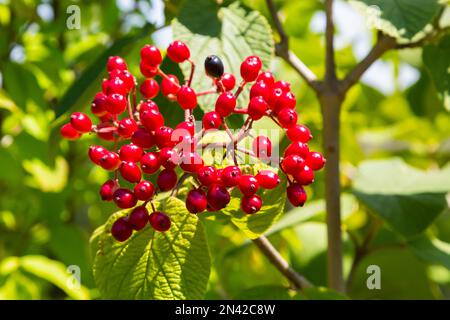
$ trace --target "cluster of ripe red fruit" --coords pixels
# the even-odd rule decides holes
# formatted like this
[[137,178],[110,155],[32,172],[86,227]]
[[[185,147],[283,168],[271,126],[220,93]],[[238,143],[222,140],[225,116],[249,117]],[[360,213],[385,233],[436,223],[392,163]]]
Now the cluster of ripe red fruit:
[[[167,56],[176,63],[187,62],[191,64],[191,75],[182,85],[176,76],[164,73],[160,68],[162,56],[158,48],[152,45],[146,45],[141,50],[140,71],[145,78],[139,88],[143,101],[136,103],[136,79],[128,70],[124,59],[118,56],[110,57],[107,63],[109,77],[102,82],[102,91],[96,94],[91,106],[91,112],[100,119],[95,126],[85,113],[76,112],[71,115],[70,122],[61,128],[61,134],[66,139],[75,140],[85,133],[96,133],[101,140],[114,141],[114,152],[101,146],[90,146],[88,154],[93,163],[115,173],[114,178],[105,182],[100,189],[101,199],[114,202],[120,209],[134,208],[128,216],[120,218],[113,224],[111,233],[120,242],[129,238],[134,230],[141,230],[148,222],[157,232],[170,229],[171,221],[167,214],[155,210],[152,200],[156,192],[174,191],[183,179],[178,179],[177,168],[194,178],[194,188],[186,195],[186,208],[192,213],[199,213],[205,210],[217,211],[226,207],[230,201],[230,191],[236,187],[242,193],[241,208],[245,213],[254,214],[262,208],[262,198],[256,193],[260,188],[273,189],[280,183],[279,175],[269,170],[262,170],[255,175],[243,174],[236,159],[237,144],[251,128],[252,122],[267,116],[285,130],[288,137],[292,142],[286,149],[279,168],[286,174],[289,183],[287,194],[289,201],[295,206],[302,206],[307,199],[303,186],[312,183],[314,179],[314,171],[323,168],[325,161],[319,152],[310,152],[307,143],[312,137],[307,127],[297,123],[298,116],[295,110],[296,100],[290,89],[290,85],[284,81],[276,81],[270,72],[261,72],[262,64],[258,56],[250,56],[243,61],[240,68],[242,80],[236,91],[232,92],[236,85],[235,75],[224,72],[222,61],[215,55],[208,56],[205,61],[205,72],[212,79],[213,90],[197,93],[191,86],[195,65],[190,58],[189,48],[182,41],[173,41],[167,49]],[[196,149],[203,147],[199,143],[204,135],[222,127],[228,133],[231,141],[234,164],[221,169],[205,164]],[[165,120],[153,99],[161,92],[170,101],[176,101],[185,112],[185,120],[174,129],[164,125]],[[196,132],[193,110],[197,105],[197,97],[205,94],[218,94],[214,110],[203,115],[202,128]],[[271,142],[267,136],[257,136],[253,142],[253,150],[246,153],[263,161],[269,159],[272,154]],[[233,136],[226,123],[226,117],[234,113],[248,115],[245,123],[237,135]],[[250,100],[247,108],[237,108],[237,99],[246,84],[254,81],[250,91]],[[133,188],[120,187],[119,174],[126,181],[133,184]],[[143,174],[151,175],[158,173],[156,184],[144,179]],[[149,202],[153,210],[150,215],[147,209]],[[155,75],[161,78],[160,84],[155,79]],[[222,144],[228,146],[230,142]]]

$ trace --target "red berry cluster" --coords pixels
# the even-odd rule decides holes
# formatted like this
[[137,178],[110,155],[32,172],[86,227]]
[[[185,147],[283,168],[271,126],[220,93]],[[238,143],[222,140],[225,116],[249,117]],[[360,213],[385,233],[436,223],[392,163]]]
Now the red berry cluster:
[[[292,142],[286,149],[280,165],[289,182],[287,193],[289,201],[295,206],[302,206],[307,199],[303,186],[312,183],[314,179],[314,171],[323,168],[325,161],[319,152],[310,152],[307,143],[312,137],[307,127],[297,123],[298,116],[295,110],[296,100],[287,81],[276,81],[270,72],[261,72],[262,64],[258,56],[249,56],[239,67],[242,80],[235,92],[236,78],[231,73],[224,73],[224,67],[219,57],[212,55],[205,59],[205,72],[212,80],[213,90],[197,93],[191,86],[195,66],[190,57],[189,48],[182,41],[173,41],[167,49],[168,58],[177,63],[191,63],[191,73],[183,85],[175,75],[165,74],[160,68],[162,57],[160,50],[152,45],[145,45],[140,52],[140,70],[145,79],[140,83],[139,91],[143,100],[136,103],[137,81],[128,70],[123,58],[115,56],[109,58],[107,64],[108,78],[102,82],[102,91],[96,94],[91,105],[91,112],[100,120],[95,126],[86,114],[78,112],[72,114],[69,122],[61,128],[62,137],[71,140],[78,139],[83,133],[96,133],[100,139],[114,142],[114,150],[109,150],[102,146],[90,146],[88,154],[92,162],[106,170],[114,172],[114,178],[107,181],[100,187],[100,195],[103,201],[113,201],[121,209],[133,208],[129,215],[116,220],[112,227],[112,235],[120,242],[129,238],[134,230],[141,230],[148,222],[157,232],[170,229],[171,221],[167,214],[155,210],[152,201],[156,192],[175,191],[187,175],[194,177],[194,188],[188,192],[185,203],[189,212],[217,211],[226,207],[230,201],[231,190],[236,188],[242,193],[241,210],[248,214],[254,214],[260,210],[263,203],[257,192],[260,188],[273,189],[280,183],[279,175],[269,170],[262,170],[255,175],[245,173],[237,160],[236,152],[243,152],[261,161],[266,161],[272,157],[272,143],[267,136],[258,136],[253,139],[252,150],[242,150],[236,145],[247,135],[253,123],[266,115],[286,131],[287,136]],[[197,149],[203,150],[204,145],[198,144],[208,132],[222,128],[226,131],[230,139],[223,147],[231,145],[234,165],[220,168],[205,164]],[[185,121],[172,128],[167,126],[157,104],[152,100],[160,93],[171,101],[176,101],[185,113]],[[202,121],[202,129],[196,132],[193,110],[197,105],[197,97],[206,94],[217,94],[215,110],[204,114]],[[232,134],[225,119],[233,113],[248,115],[245,123],[236,135]],[[237,108],[237,99],[246,84],[254,81],[250,91],[250,100],[247,108]],[[156,186],[143,176],[157,174]],[[120,185],[119,175],[125,181],[134,185],[132,189]],[[151,214],[146,210],[149,202],[152,208]],[[177,170],[184,175],[179,179]],[[159,84],[155,77],[160,77]]]

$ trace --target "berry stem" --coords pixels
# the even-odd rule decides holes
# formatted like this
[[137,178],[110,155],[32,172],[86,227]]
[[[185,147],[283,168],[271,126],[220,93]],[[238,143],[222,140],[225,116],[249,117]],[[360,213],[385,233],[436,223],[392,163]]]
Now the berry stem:
[[235,94],[235,98],[237,99],[239,95],[240,95],[244,88],[247,82],[244,79],[240,84]]
[[236,152],[237,140],[232,133],[227,124],[224,117],[222,117],[222,125],[231,140],[227,147],[227,151],[228,149],[228,147],[232,145],[230,144],[233,144],[233,149],[232,154],[235,165],[239,165],[238,164],[236,156]]
[[175,85],[178,89],[182,87],[178,84],[172,81],[172,79],[165,73],[159,68],[157,70],[157,74],[164,78],[165,79],[169,81]]
[[188,82],[187,83],[188,86],[190,87],[192,83],[193,77],[195,70],[195,65],[194,61],[193,61],[190,59],[188,60],[191,65],[191,69]]
[[209,90],[197,93],[197,94],[195,95],[200,96],[211,94],[217,93],[217,89],[211,89]]
[[246,108],[242,108],[240,109],[234,109],[234,111],[233,112],[237,114],[246,114],[248,113],[248,109]]
[[[132,106],[130,101],[131,99],[130,95],[129,95],[127,103],[127,109],[129,117],[129,118],[134,120],[134,118]],[[134,101],[133,103],[135,103]]]

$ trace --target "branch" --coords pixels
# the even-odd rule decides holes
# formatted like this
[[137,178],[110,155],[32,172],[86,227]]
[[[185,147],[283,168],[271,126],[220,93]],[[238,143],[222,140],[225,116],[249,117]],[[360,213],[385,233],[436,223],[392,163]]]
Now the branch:
[[295,69],[297,73],[301,76],[310,87],[318,93],[319,87],[319,82],[316,75],[296,56],[293,52],[289,50],[289,40],[287,35],[283,27],[277,12],[277,9],[273,1],[274,0],[266,0],[266,3],[273,21],[280,37],[280,41],[275,44],[275,51],[276,55],[286,61],[289,65]]
[[260,236],[259,238],[252,240],[258,247],[262,252],[279,271],[288,279],[293,283],[296,288],[301,289],[312,287],[312,284],[306,279],[290,267],[288,263],[273,246],[268,239],[264,236]]
[[325,78],[332,81],[336,80],[336,70],[334,50],[334,33],[333,10],[333,0],[326,0],[326,11],[325,9],[326,15],[326,28],[325,35],[326,41],[325,45],[326,55],[326,67]]

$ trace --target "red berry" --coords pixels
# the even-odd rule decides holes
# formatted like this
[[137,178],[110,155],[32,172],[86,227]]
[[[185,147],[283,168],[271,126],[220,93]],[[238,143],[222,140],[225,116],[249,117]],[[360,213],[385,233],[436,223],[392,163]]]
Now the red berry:
[[199,213],[205,210],[207,206],[207,199],[205,194],[202,190],[198,189],[190,190],[186,198],[186,207],[189,212],[194,213]]
[[171,140],[176,144],[177,143],[185,142],[187,143],[193,139],[190,139],[194,136],[195,130],[195,126],[193,122],[189,121],[184,121],[177,125],[175,129],[172,134]]
[[158,69],[159,68],[149,65],[146,64],[142,61],[141,61],[139,66],[141,74],[145,77],[148,78],[152,78],[157,75]]
[[254,120],[258,120],[262,118],[265,114],[265,113],[268,108],[268,106],[265,100],[261,96],[257,96],[252,98],[251,99],[248,106],[248,115]]
[[176,63],[180,63],[190,58],[190,53],[189,49],[186,44],[180,41],[177,40],[172,42],[169,46],[167,50],[167,54],[170,59]]
[[159,149],[166,147],[172,147],[175,145],[175,141],[172,141],[172,137],[173,129],[169,127],[165,126],[161,126],[155,130],[155,142]]
[[117,131],[117,128],[112,125],[109,123],[101,123],[97,125],[97,129],[99,129],[97,132],[97,136],[102,139],[107,141],[111,141],[115,140]]
[[303,206],[307,199],[307,195],[303,187],[299,184],[295,183],[296,184],[291,184],[287,189],[287,195],[288,199],[292,205],[297,207],[299,206]]
[[149,214],[147,210],[144,206],[140,206],[135,208],[134,208],[130,214],[128,220],[129,225],[135,230],[138,231],[144,228],[148,222],[149,220]]
[[225,168],[224,168],[221,173],[221,180],[225,187],[232,187],[237,185],[241,176],[241,171],[239,167],[235,166],[229,166]]
[[276,116],[279,110],[278,107],[280,105],[278,102],[278,100],[280,100],[283,94],[283,92],[282,90],[278,88],[279,89],[274,89],[272,90],[268,99],[267,102],[270,107],[273,111],[273,112]]
[[122,177],[126,180],[132,183],[135,183],[140,181],[142,176],[141,171],[139,167],[136,163],[132,162],[124,161],[120,164],[119,170]]
[[64,124],[61,128],[60,132],[62,137],[68,140],[75,140],[79,138],[80,138],[81,134],[76,130],[73,127],[70,123]]
[[195,173],[199,171],[204,165],[203,158],[195,152],[186,152],[182,155],[180,165],[181,169],[185,171],[186,172]]
[[140,147],[134,144],[124,144],[119,150],[119,156],[122,161],[137,162],[141,160],[143,153],[143,149]]
[[265,136],[257,136],[253,141],[252,145],[254,154],[259,158],[265,160],[271,157],[272,153],[272,146],[271,142],[269,138]]
[[221,117],[219,113],[215,111],[210,111],[212,112],[205,113],[203,118],[202,121],[204,129],[208,130],[211,129],[219,129],[222,123]]
[[148,129],[150,131],[154,131],[164,125],[164,118],[162,114],[158,111],[154,109],[151,109],[151,110],[140,112],[140,118],[142,125]]
[[106,111],[112,114],[119,114],[126,110],[127,105],[127,101],[125,97],[120,94],[114,93],[112,94],[107,96],[107,99],[105,107]]
[[201,168],[200,168],[198,172],[197,173],[197,177],[200,182],[202,185],[209,186],[214,183],[217,183],[218,177],[218,173],[216,169],[212,166],[205,166]]
[[157,95],[159,91],[159,85],[155,79],[151,78],[147,78],[147,79],[143,81],[140,87],[140,92],[142,96],[148,99],[152,99],[157,96]]
[[154,146],[154,144],[155,144],[153,135],[145,129],[143,128],[138,128],[138,130],[134,132],[134,133],[131,138],[133,144],[134,144],[144,149],[148,149]]
[[128,93],[135,87],[136,81],[133,75],[127,70],[119,70],[118,69],[111,71],[109,74],[110,79],[112,79],[116,77],[120,78],[124,83],[125,84],[126,92],[124,93]]
[[250,92],[250,98],[261,96],[262,97],[267,101],[269,99],[272,92],[272,87],[265,82],[263,81],[257,81],[256,83],[252,85]]
[[292,154],[284,158],[281,164],[282,169],[288,174],[293,174],[303,169],[305,162],[303,158],[296,154]]
[[274,89],[280,89],[284,92],[288,92],[291,91],[290,83],[283,80],[279,80],[274,83]]
[[302,185],[308,185],[314,182],[314,172],[311,168],[306,165],[305,165],[302,170],[298,171],[292,174],[297,182]]
[[233,74],[228,73],[224,73],[221,78],[221,82],[225,90],[226,91],[230,91],[235,87],[236,81],[236,80]]
[[264,81],[269,87],[273,87],[275,82],[275,81],[274,77],[272,73],[268,71],[267,71],[260,73],[256,80],[257,81]]
[[134,187],[134,193],[138,200],[144,201],[148,201],[149,200],[153,197],[155,192],[155,188],[153,184],[149,181],[144,180],[140,182]]
[[135,206],[137,202],[137,199],[132,191],[128,189],[122,188],[118,188],[114,193],[114,194],[113,198],[115,203],[119,208],[124,209],[130,208]]
[[169,169],[175,169],[175,168],[180,162],[180,158],[176,151],[173,149],[169,147],[165,147],[160,150],[159,155],[159,162],[164,168]]
[[259,57],[255,56],[248,56],[242,63],[240,67],[240,72],[241,76],[246,82],[250,82],[255,80],[257,78],[262,66],[262,63]]
[[295,110],[291,109],[282,109],[278,114],[278,119],[283,128],[287,128],[295,126],[297,124],[298,116]]
[[70,118],[70,123],[75,130],[81,133],[86,133],[90,131],[92,127],[92,122],[89,117],[85,114],[80,112],[73,112]]
[[235,108],[236,104],[236,99],[233,93],[229,92],[224,92],[220,94],[216,101],[215,106],[215,111],[220,115],[223,117],[226,117],[232,113]]
[[284,153],[284,154],[285,159],[286,157],[292,154],[294,154],[298,155],[304,159],[306,159],[309,154],[309,149],[307,144],[305,143],[300,142],[296,141],[298,142],[292,142],[286,149]]
[[183,84],[177,93],[177,101],[180,106],[184,109],[194,109],[197,105],[197,97],[195,92],[191,87],[185,86]]
[[176,126],[176,129],[185,130],[186,130],[189,135],[193,136],[195,133],[195,126],[193,122],[189,121],[184,121],[180,123]]
[[225,186],[217,184],[212,184],[208,190],[207,195],[207,201],[209,205],[210,206],[215,210],[220,210],[226,207],[230,201],[230,195],[228,191]]
[[118,56],[110,56],[107,62],[107,69],[108,71],[112,71],[116,69],[123,70],[127,70],[127,66],[125,61],[122,57]]
[[323,157],[321,153],[317,152],[310,152],[307,158],[306,159],[306,163],[309,167],[315,171],[323,168],[326,162],[325,158]]
[[177,182],[177,175],[175,171],[170,169],[163,169],[159,174],[157,178],[157,184],[160,190],[162,191],[166,191],[170,190],[174,188]]
[[134,133],[134,132],[138,130],[138,126],[135,120],[134,120],[130,118],[125,118],[121,120],[120,120],[118,124],[118,131],[119,135],[125,138],[130,138]]
[[158,156],[156,153],[152,152],[147,152],[147,153],[143,155],[140,162],[142,171],[147,174],[152,174],[159,170],[160,166],[161,166],[159,160]]
[[174,75],[172,74],[168,74],[167,77],[163,77],[161,84],[161,91],[163,95],[167,97],[170,95],[176,95],[180,87],[178,78]]
[[109,95],[115,93],[123,95],[125,95],[128,93],[128,89],[127,85],[122,79],[118,77],[114,77],[107,80],[104,80],[103,85],[104,89],[104,93]]
[[140,52],[140,56],[143,62],[148,65],[155,67],[156,67],[162,63],[162,56],[159,49],[156,46],[152,45],[145,45],[141,50]]
[[273,189],[278,186],[279,182],[280,184],[280,179],[278,175],[274,172],[269,170],[260,170],[256,176],[256,178],[261,187],[267,189]]
[[100,191],[99,192],[102,200],[107,201],[112,201],[113,199],[114,193],[118,187],[118,185],[116,181],[114,180],[108,180],[100,187]]
[[287,108],[290,109],[295,109],[296,103],[296,99],[293,93],[291,92],[282,92],[277,98],[274,103],[273,108],[274,112],[277,113],[282,110]]
[[91,108],[91,112],[96,116],[101,117],[107,114],[106,107],[107,100],[107,96],[102,92],[100,92],[95,95],[93,102],[92,100]]
[[251,195],[247,196],[244,196],[241,201],[241,210],[248,214],[253,214],[257,212],[261,209],[262,205],[262,201],[260,196],[256,195]]
[[158,105],[153,101],[151,100],[146,100],[148,101],[141,102],[138,107],[139,112],[140,116],[141,117],[143,113],[148,112],[151,110],[159,111]]
[[104,169],[109,171],[113,171],[117,169],[119,167],[120,163],[120,159],[117,153],[113,152],[107,152],[101,157],[100,162],[100,166]]
[[255,194],[259,188],[259,184],[257,179],[252,175],[247,174],[243,174],[239,179],[238,184],[239,190],[240,190],[242,194],[247,196]]
[[170,229],[171,223],[170,217],[161,212],[156,211],[151,214],[150,214],[149,218],[150,224],[155,230],[160,232],[164,232]]
[[111,229],[111,233],[114,238],[118,241],[122,242],[127,240],[132,234],[132,228],[128,222],[126,217],[124,217],[117,219],[113,224]]
[[312,138],[312,136],[309,129],[305,126],[301,124],[298,124],[294,126],[287,129],[286,133],[288,138],[293,142],[297,141],[301,142],[306,143]]
[[108,151],[104,147],[100,146],[90,146],[88,151],[88,155],[90,159],[94,164],[99,165],[100,165],[101,159]]

